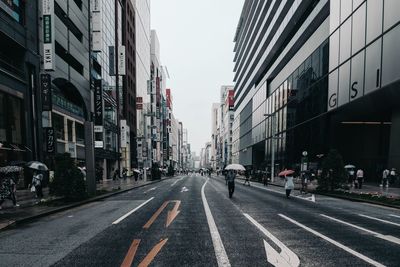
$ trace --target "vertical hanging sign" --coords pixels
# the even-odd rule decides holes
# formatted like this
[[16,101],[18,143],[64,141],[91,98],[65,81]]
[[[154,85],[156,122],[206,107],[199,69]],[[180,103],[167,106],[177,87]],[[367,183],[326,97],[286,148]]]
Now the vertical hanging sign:
[[118,74],[122,76],[126,75],[126,68],[125,51],[125,46],[119,46],[118,49]]
[[41,89],[41,97],[42,107],[42,111],[51,111],[52,109],[52,99],[51,82],[51,78],[50,74],[42,74],[40,75]]
[[92,51],[97,52],[101,52],[102,48],[102,26],[101,5],[101,0],[92,0],[91,9],[92,21],[91,19],[92,27]]
[[94,82],[94,86],[95,90],[94,92],[95,96],[95,116],[94,120],[95,122],[94,131],[97,132],[103,132],[103,95],[102,84],[102,80],[98,79],[97,78]]
[[54,154],[55,152],[55,141],[54,128],[52,127],[49,127],[45,128],[46,148],[46,152],[50,154]]
[[43,54],[44,70],[55,70],[55,50],[54,27],[54,0],[43,0],[42,4],[43,26]]

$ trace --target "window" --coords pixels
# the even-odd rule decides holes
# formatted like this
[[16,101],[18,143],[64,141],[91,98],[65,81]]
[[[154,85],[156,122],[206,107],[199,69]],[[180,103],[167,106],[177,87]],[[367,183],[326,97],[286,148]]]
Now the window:
[[400,72],[399,74],[400,66],[400,61],[398,55],[399,51],[398,50],[398,46],[400,42],[400,25],[399,25],[383,36],[383,48],[382,71],[382,84],[385,85],[389,84],[400,78]]
[[67,120],[68,137],[68,141],[71,142],[73,142],[73,131],[74,133],[73,121],[69,120]]
[[352,58],[351,63],[351,77],[350,100],[354,100],[363,95],[364,91],[364,69],[365,51],[363,51],[358,54]]
[[369,43],[379,36],[382,32],[382,21],[383,5],[382,0],[369,0],[371,1],[367,1],[367,43]]
[[340,28],[340,50],[339,55],[340,53],[340,64],[347,60],[350,57],[351,53],[351,19],[348,19]]
[[329,43],[329,71],[331,71],[337,67],[339,62],[339,30],[338,30],[330,36]]
[[84,132],[84,128],[83,124],[76,122],[75,121],[76,138],[76,143],[79,144],[84,145],[84,139],[85,141]]
[[380,87],[380,75],[381,71],[380,67],[381,61],[381,39],[376,40],[374,43],[367,47],[366,51],[365,68],[365,93],[368,93],[377,89]]
[[54,129],[56,136],[57,140],[58,139],[64,140],[64,117],[59,115],[55,113],[52,113],[52,121]]
[[353,27],[352,28],[352,55],[356,54],[357,52],[365,46],[365,34],[366,12],[366,5],[365,3],[353,14],[352,23]]

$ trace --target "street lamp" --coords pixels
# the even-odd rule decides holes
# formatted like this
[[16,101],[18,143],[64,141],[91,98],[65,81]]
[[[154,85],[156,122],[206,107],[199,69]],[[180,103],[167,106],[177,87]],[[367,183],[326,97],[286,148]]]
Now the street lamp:
[[273,125],[272,132],[272,140],[271,157],[271,182],[274,182],[275,175],[275,139],[282,139],[281,137],[277,137],[276,135],[277,131],[276,126],[276,112],[272,112],[274,113],[264,114],[264,117],[268,118],[271,117],[272,119],[272,127]]

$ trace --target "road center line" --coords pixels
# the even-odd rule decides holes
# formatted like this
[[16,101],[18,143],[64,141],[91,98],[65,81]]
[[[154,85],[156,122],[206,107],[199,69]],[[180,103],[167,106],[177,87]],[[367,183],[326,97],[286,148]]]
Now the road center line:
[[292,251],[277,238],[253,218],[249,214],[243,213],[244,216],[252,223],[267,237],[271,240],[281,249],[281,253],[277,253],[264,239],[264,243],[267,255],[268,262],[269,262],[275,266],[289,266],[296,267],[300,265],[300,261],[297,255]]
[[400,239],[390,235],[384,235],[373,231],[356,225],[340,220],[323,214],[319,214],[322,216],[326,218],[346,225],[366,232],[378,238],[400,245]]
[[369,219],[370,219],[378,221],[389,224],[394,225],[400,227],[400,224],[399,223],[395,223],[390,221],[385,220],[370,216],[362,214],[360,214],[358,215]]
[[370,264],[374,266],[382,267],[386,266],[382,264],[373,260],[366,256],[362,254],[357,252],[350,248],[328,237],[306,226],[282,214],[278,214],[279,216],[296,225],[313,234],[323,239],[353,255]]
[[141,208],[149,202],[155,198],[153,197],[149,199],[140,205],[129,212],[118,219],[111,224],[117,224]]
[[207,219],[212,240],[215,253],[217,261],[219,267],[229,267],[231,266],[227,255],[215,222],[208,204],[207,200],[205,196],[204,189],[209,179],[208,177],[206,181],[203,185],[201,191],[202,200]]

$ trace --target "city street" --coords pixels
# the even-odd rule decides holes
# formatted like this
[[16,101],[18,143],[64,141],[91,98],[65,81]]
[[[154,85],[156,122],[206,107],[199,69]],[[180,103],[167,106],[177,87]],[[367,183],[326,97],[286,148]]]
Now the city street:
[[289,200],[284,195],[283,188],[273,186],[265,187],[254,183],[250,186],[244,186],[243,181],[237,180],[233,199],[228,199],[228,191],[223,178],[217,177],[208,178],[197,174],[165,180],[161,182],[135,189],[125,193],[50,216],[0,233],[0,266],[200,266],[398,266],[400,249],[400,210],[315,195],[299,196],[297,190]]

